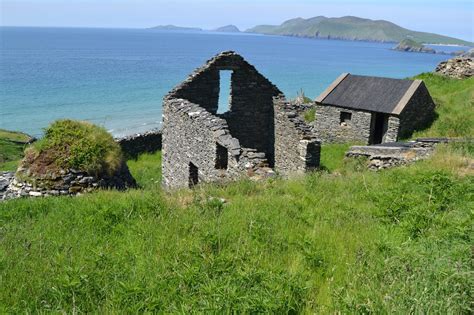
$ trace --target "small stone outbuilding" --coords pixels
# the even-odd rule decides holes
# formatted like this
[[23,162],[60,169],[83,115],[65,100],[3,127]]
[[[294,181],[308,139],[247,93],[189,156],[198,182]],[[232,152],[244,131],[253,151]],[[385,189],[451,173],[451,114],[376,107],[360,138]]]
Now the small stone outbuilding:
[[315,120],[312,124],[314,130],[320,140],[324,143],[333,143],[356,142],[371,144],[394,142],[401,138],[409,137],[415,131],[427,127],[435,117],[435,105],[423,81],[419,80],[406,80],[356,75],[345,73],[338,78],[317,98],[314,106],[316,114]]
[[[224,182],[244,177],[263,177],[276,171],[283,175],[308,171],[319,166],[320,144],[310,127],[301,119],[298,107],[287,102],[282,92],[239,55],[232,51],[219,54],[193,73],[181,84],[172,90],[164,99],[163,107],[162,150],[163,185],[167,188],[191,187],[202,182]],[[228,111],[218,114],[221,71],[231,71],[231,90]]]

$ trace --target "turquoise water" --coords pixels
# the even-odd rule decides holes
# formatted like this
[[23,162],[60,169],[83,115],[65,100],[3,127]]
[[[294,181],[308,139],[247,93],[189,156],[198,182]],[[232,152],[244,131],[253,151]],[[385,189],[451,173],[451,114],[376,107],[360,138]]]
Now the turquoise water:
[[423,72],[432,71],[437,64],[450,56],[398,52],[390,50],[393,44],[328,40],[317,40],[286,37],[239,34],[164,32],[150,30],[58,28],[29,28],[1,27],[0,31],[1,47],[0,75],[0,128],[23,131],[38,136],[51,121],[60,118],[84,119],[104,126],[116,136],[140,132],[160,126],[162,97],[174,86],[213,55],[224,50],[234,50],[240,53],[262,73],[290,97],[294,97],[299,90],[303,89],[308,97],[314,98],[342,72],[398,78],[408,77]]

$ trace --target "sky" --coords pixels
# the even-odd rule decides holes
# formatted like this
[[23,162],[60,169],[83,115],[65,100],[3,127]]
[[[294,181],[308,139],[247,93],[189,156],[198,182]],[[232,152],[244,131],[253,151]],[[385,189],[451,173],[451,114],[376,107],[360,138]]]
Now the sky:
[[468,0],[173,0],[7,0],[0,0],[0,26],[52,26],[85,27],[138,28],[170,24],[211,29],[231,23],[244,30],[259,24],[278,24],[290,18],[301,17],[305,18],[322,15],[332,17],[351,15],[366,18],[387,20],[409,29],[436,33],[474,41],[474,0]]

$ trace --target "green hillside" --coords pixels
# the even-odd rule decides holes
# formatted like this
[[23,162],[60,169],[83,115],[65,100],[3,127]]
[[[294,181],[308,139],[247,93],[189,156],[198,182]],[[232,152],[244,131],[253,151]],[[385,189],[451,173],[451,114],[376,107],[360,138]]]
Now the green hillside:
[[[472,220],[474,176],[473,169],[474,149],[470,143],[439,146],[433,158],[410,166],[376,172],[366,170],[362,161],[342,159],[349,145],[328,145],[323,147],[321,160],[324,170],[290,180],[276,179],[258,183],[246,180],[224,186],[204,185],[192,190],[164,192],[161,187],[161,154],[146,154],[128,162],[129,168],[142,187],[125,192],[103,191],[81,196],[16,200],[0,203],[0,313],[278,313],[367,314],[472,314],[472,289],[474,282],[472,267]],[[473,137],[474,79],[454,80],[431,74],[417,76],[424,80],[435,100],[439,117],[429,129],[418,132],[415,136],[434,136]]]
[[300,37],[319,38],[325,38],[349,40],[361,40],[387,42],[399,42],[405,39],[411,39],[420,43],[445,44],[451,44],[472,46],[473,43],[450,37],[429,33],[412,31],[401,27],[393,23],[382,20],[372,20],[349,16],[338,18],[328,18],[321,16],[307,19],[298,18],[287,21],[282,24],[277,26],[271,25],[265,25],[257,26],[248,30],[246,32],[274,35],[296,36]]

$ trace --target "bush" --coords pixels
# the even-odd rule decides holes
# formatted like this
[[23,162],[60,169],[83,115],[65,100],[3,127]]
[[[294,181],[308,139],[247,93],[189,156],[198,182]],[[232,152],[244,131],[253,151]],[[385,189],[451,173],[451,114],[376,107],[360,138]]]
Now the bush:
[[41,174],[59,169],[74,169],[87,172],[96,175],[105,173],[111,174],[119,168],[122,161],[122,154],[120,146],[115,142],[113,138],[104,128],[96,126],[87,122],[68,120],[58,120],[45,129],[45,136],[40,140],[26,150],[24,164],[26,163],[32,173]]

